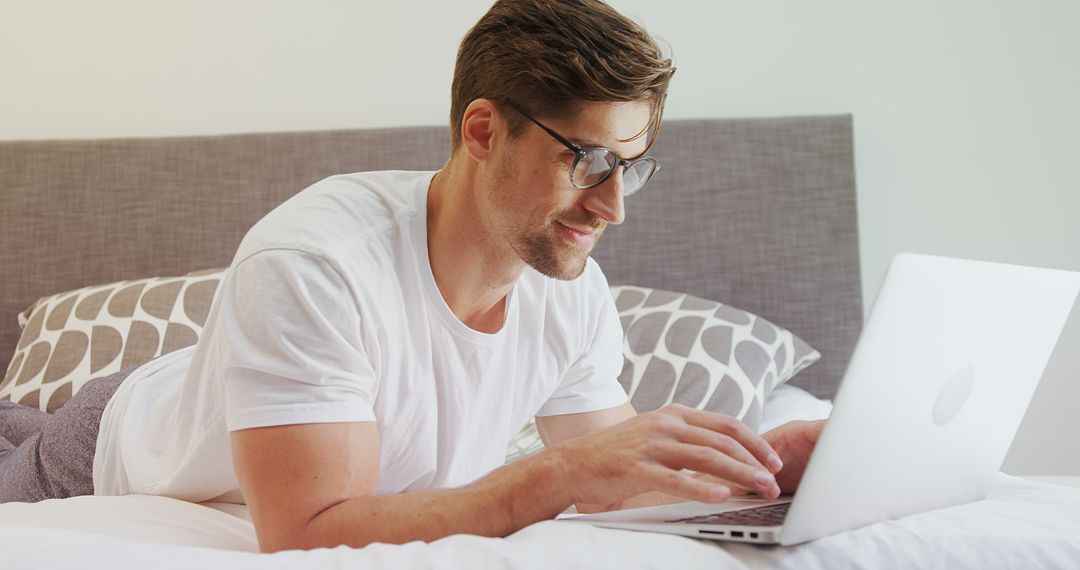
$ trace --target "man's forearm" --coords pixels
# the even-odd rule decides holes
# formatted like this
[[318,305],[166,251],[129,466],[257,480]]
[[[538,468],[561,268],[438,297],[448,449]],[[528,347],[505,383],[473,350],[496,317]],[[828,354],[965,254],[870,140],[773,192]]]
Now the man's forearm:
[[307,525],[300,536],[286,545],[263,545],[265,550],[328,547],[344,544],[357,547],[376,542],[399,544],[415,540],[431,541],[450,535],[464,533],[487,536],[505,536],[535,522],[552,518],[570,506],[571,500],[566,492],[561,468],[555,455],[545,452],[500,468],[470,485],[454,489],[423,491],[391,495],[361,496],[348,499],[316,515]]

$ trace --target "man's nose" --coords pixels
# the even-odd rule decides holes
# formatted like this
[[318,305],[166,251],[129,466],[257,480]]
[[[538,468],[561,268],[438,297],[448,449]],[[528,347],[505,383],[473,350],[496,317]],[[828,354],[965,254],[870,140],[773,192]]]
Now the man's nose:
[[620,164],[615,170],[604,182],[595,187],[583,191],[587,193],[585,204],[586,209],[597,217],[610,224],[621,224],[625,218],[624,199],[623,193],[624,185],[623,174],[624,168]]

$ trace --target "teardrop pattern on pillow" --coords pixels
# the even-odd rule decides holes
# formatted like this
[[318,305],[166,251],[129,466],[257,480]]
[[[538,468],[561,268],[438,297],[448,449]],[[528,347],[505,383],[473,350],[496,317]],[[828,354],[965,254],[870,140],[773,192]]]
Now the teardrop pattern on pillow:
[[143,363],[155,357],[195,344],[205,324],[214,296],[226,270],[219,268],[199,271],[178,277],[156,277],[87,287],[41,298],[17,317],[24,327],[16,351],[0,384],[0,399],[32,405],[44,411],[53,412],[69,400],[90,379],[119,371],[124,366]]

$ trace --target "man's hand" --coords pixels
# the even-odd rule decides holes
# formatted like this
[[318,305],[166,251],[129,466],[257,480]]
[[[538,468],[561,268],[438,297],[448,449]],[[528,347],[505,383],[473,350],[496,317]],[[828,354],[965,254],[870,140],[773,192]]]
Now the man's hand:
[[826,420],[816,421],[793,421],[778,427],[764,434],[763,437],[780,456],[784,464],[783,469],[775,476],[781,490],[784,494],[794,493],[800,483],[807,464],[823,428]]
[[615,505],[628,498],[653,490],[703,502],[722,502],[732,494],[731,485],[704,481],[682,470],[687,469],[709,474],[774,499],[781,491],[773,475],[782,468],[781,460],[767,442],[733,417],[678,405],[671,405],[656,411],[642,414],[612,427],[555,444],[545,452],[556,455],[564,470],[569,492],[574,503]]
[[[762,436],[779,454],[785,466],[775,476],[781,490],[785,494],[794,493],[803,475],[807,463],[825,422],[826,421],[798,421],[789,423],[770,431]],[[654,491],[636,496],[612,505],[607,505],[589,509],[588,512],[593,512],[663,505],[687,501],[685,497]],[[743,495],[755,490],[706,473],[692,473],[693,478],[707,484],[728,486],[732,491],[732,495]]]

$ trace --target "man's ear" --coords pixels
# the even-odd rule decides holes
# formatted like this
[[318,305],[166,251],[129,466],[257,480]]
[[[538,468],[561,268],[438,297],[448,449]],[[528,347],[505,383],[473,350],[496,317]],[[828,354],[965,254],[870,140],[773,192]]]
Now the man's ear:
[[487,159],[491,153],[494,136],[497,128],[501,128],[502,121],[497,108],[492,101],[485,99],[476,99],[469,104],[463,114],[461,125],[461,134],[462,146],[472,159],[479,162]]

